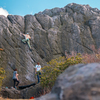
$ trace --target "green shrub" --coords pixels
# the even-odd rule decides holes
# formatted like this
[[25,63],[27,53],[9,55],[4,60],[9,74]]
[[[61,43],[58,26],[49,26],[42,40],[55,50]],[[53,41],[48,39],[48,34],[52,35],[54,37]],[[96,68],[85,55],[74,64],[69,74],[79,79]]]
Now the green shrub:
[[59,69],[61,62],[62,64],[65,60],[65,58],[63,57],[59,57],[59,58],[51,60],[52,61],[48,62],[48,66],[44,66],[42,69],[43,71],[41,77],[41,84],[43,87],[47,87],[48,88],[52,87],[54,83],[56,78],[60,73],[60,69]]
[[54,59],[52,59],[49,63],[48,61],[48,65],[43,67],[42,69],[43,71],[42,70],[41,81],[41,85],[45,88],[52,88],[52,86],[53,86],[56,79],[58,75],[62,73],[68,66],[75,64],[81,63],[82,62],[82,58],[81,54],[77,54],[74,58],[74,56],[69,58],[61,57]]
[[0,68],[0,88],[2,85],[2,81],[5,77],[5,70],[2,68]]

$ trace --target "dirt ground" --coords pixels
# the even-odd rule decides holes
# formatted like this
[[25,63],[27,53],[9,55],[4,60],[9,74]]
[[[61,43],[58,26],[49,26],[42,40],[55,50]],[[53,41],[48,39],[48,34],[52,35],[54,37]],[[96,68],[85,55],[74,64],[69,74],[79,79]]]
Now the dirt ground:
[[36,100],[34,99],[14,99],[4,98],[0,97],[0,100]]

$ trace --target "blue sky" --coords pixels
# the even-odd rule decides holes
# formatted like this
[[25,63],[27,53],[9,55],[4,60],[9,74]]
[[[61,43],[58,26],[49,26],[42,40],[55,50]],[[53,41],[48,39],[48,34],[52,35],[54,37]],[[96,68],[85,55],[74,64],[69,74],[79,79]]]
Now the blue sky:
[[33,14],[37,13],[41,11],[44,11],[46,9],[51,9],[57,7],[61,8],[65,6],[70,3],[85,4],[85,5],[89,4],[92,8],[96,8],[100,9],[100,0],[0,0],[0,16],[3,12],[4,15],[5,13],[8,14],[17,15],[24,16],[28,14],[30,14],[35,15]]

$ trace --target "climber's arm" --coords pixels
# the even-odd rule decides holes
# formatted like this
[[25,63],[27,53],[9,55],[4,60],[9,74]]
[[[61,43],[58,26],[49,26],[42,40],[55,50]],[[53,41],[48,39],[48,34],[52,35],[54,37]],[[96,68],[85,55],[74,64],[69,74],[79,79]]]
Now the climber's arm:
[[26,35],[24,34],[23,34],[24,36]]
[[31,39],[30,35],[29,38],[30,39]]
[[18,74],[16,74],[16,77],[18,81]]

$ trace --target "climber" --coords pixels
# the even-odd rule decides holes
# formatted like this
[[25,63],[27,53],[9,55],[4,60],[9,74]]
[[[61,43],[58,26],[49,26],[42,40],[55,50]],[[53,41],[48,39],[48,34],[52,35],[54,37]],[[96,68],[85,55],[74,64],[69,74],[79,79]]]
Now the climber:
[[[17,69],[14,69],[13,75],[14,87],[16,89],[18,88],[15,86],[18,86],[19,82],[17,71]],[[17,81],[17,85],[16,83]]]
[[35,65],[36,71],[35,69],[35,74],[37,74],[38,82],[39,84],[40,80],[41,70],[41,66],[38,61],[36,67]]
[[30,42],[31,37],[30,36],[28,32],[27,34],[23,34],[25,37],[26,38],[21,41],[25,43],[27,42],[30,49],[31,49]]

